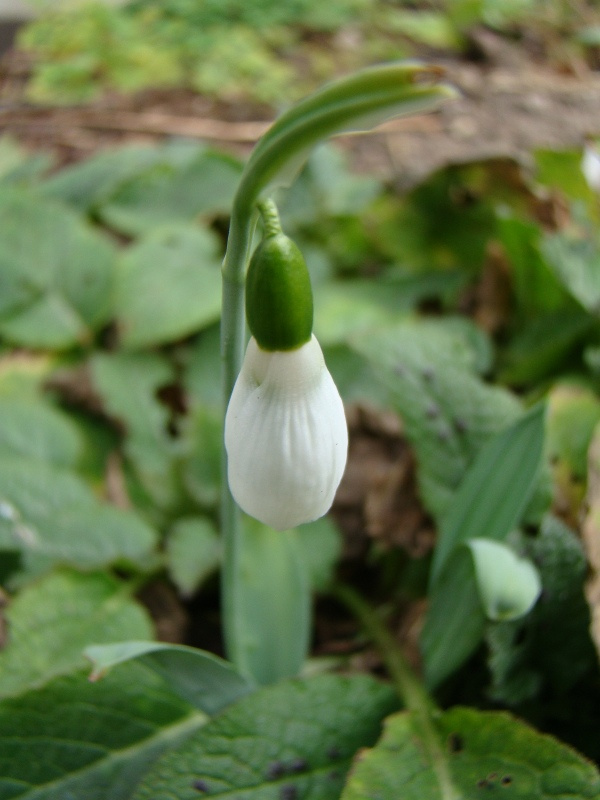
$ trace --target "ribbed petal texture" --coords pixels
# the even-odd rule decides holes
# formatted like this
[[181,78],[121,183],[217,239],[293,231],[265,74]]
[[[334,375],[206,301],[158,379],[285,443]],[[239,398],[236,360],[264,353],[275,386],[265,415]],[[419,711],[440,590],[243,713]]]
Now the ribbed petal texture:
[[225,420],[225,444],[228,456],[228,478],[231,491],[237,503],[245,512],[277,530],[285,530],[321,517],[329,510],[345,468],[348,444],[348,435],[342,400],[326,367],[320,346],[314,336],[297,350],[268,352],[261,350],[254,338],[250,340],[241,370],[231,397]]

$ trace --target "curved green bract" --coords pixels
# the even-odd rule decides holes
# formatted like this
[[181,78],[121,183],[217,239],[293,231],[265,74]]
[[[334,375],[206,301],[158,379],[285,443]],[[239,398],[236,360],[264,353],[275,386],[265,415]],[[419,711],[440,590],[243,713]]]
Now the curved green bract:
[[262,350],[281,351],[295,349],[308,341],[312,335],[313,313],[313,301],[309,273],[300,250],[290,238],[280,232],[274,235],[267,235],[258,246],[251,259],[246,280],[246,315],[249,328]]
[[390,118],[431,109],[447,98],[456,96],[456,91],[450,86],[438,83],[442,72],[439,68],[414,61],[386,64],[367,68],[347,77],[330,83],[298,103],[279,117],[255,147],[243,173],[236,197],[235,206],[253,204],[261,193],[274,183],[285,183],[298,169],[311,147],[335,134],[368,130]]

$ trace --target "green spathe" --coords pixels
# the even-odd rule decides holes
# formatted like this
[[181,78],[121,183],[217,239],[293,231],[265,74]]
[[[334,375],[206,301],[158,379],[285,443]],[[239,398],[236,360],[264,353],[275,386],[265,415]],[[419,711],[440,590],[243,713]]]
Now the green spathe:
[[313,326],[313,300],[309,273],[303,257],[297,245],[281,231],[268,231],[252,256],[248,270],[246,282],[246,314],[249,328],[260,347],[268,351],[284,351],[296,349],[310,340]]

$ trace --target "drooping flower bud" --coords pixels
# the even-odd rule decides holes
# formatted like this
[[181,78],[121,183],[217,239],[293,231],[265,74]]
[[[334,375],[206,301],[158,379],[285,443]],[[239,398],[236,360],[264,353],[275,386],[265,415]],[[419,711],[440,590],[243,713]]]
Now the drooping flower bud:
[[261,209],[266,222],[264,238],[251,259],[246,283],[246,314],[252,336],[228,406],[225,423],[225,444],[228,456],[228,480],[233,497],[244,511],[277,530],[285,530],[319,518],[329,510],[345,468],[348,444],[348,435],[342,400],[326,367],[321,349],[312,332],[313,308],[309,273],[299,249],[281,230],[273,205]]

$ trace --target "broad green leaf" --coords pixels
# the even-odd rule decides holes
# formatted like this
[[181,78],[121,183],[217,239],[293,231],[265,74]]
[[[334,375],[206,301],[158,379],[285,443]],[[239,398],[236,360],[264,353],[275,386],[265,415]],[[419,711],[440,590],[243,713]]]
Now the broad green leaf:
[[576,200],[582,200],[591,205],[595,200],[594,192],[589,186],[581,169],[582,157],[581,149],[564,151],[548,150],[539,150],[534,153],[536,169],[536,180],[540,183],[558,190],[570,198]]
[[409,320],[353,339],[352,348],[367,360],[379,382],[388,390],[391,406],[402,416],[407,436],[415,449],[419,466],[418,477],[420,492],[427,507],[438,519],[443,517],[452,503],[458,485],[479,449],[492,436],[517,417],[520,403],[504,389],[487,385],[472,373],[480,358],[472,340],[452,323]]
[[241,163],[229,155],[208,150],[197,152],[196,157],[178,165],[169,166],[159,163],[123,182],[99,208],[100,215],[106,224],[128,235],[138,236],[153,231],[156,227],[193,220],[203,214],[211,214],[229,212],[241,173]]
[[586,477],[588,452],[595,426],[600,420],[600,402],[595,392],[584,384],[563,381],[552,388],[548,398],[548,455],[553,460],[559,461],[566,465],[577,480],[584,481]]
[[175,445],[168,434],[169,410],[158,400],[157,391],[173,382],[173,368],[165,358],[158,354],[150,353],[129,353],[118,352],[110,354],[97,353],[90,359],[93,381],[109,415],[119,421],[125,430],[124,450],[134,467],[144,487],[158,505],[163,506],[172,502],[176,490],[173,473],[173,463],[176,453]]
[[158,642],[130,641],[119,643],[89,646],[83,654],[93,663],[92,681],[103,678],[107,671],[118,665],[135,659],[162,677],[171,690],[192,705],[208,714],[213,715],[250,692],[253,687],[235,671],[232,665],[208,652],[181,645],[166,644]]
[[195,406],[203,406],[215,410],[221,415],[222,391],[220,380],[220,331],[219,326],[215,325],[202,332],[184,351],[184,373],[182,377],[186,391],[190,398],[190,402]]
[[43,182],[40,188],[45,195],[56,198],[88,212],[110,198],[122,184],[159,163],[172,168],[185,165],[197,155],[201,146],[187,142],[177,142],[157,147],[130,144],[100,152],[88,159],[62,169]]
[[37,178],[51,166],[52,158],[49,154],[41,153],[33,155],[29,154],[19,146],[18,142],[10,135],[3,135],[0,139],[0,183],[30,183]]
[[216,238],[208,231],[200,227],[181,226],[157,230],[126,251],[117,263],[115,293],[115,309],[121,342],[125,348],[139,348],[173,341],[184,337],[218,320],[220,315],[221,288],[220,259]]
[[221,463],[223,436],[223,416],[220,410],[198,406],[191,410],[184,423],[183,431],[188,443],[188,454],[182,468],[182,479],[187,490],[197,503],[204,507],[217,507],[221,485]]
[[301,528],[283,532],[278,532],[245,515],[240,548],[240,582],[234,589],[237,601],[236,610],[237,641],[239,650],[232,659],[243,673],[257,683],[263,685],[275,682],[283,678],[296,676],[300,672],[308,653],[311,620],[310,609],[310,586],[305,562],[297,538],[302,535]]
[[156,533],[134,513],[99,502],[86,485],[73,473],[33,459],[7,456],[0,458],[0,550],[20,550],[27,562],[47,564],[60,563],[79,566],[87,569],[113,564],[124,559],[133,562],[147,558],[156,543]]
[[167,568],[174,583],[184,596],[192,596],[208,576],[216,571],[220,562],[220,540],[214,525],[208,518],[199,516],[179,518],[168,532],[166,543],[166,558]]
[[205,722],[205,716],[193,710],[170,692],[159,677],[139,665],[126,665],[99,683],[91,683],[81,674],[58,678],[44,688],[0,701],[0,797],[9,800],[129,800],[141,778],[166,750],[179,745]]
[[567,299],[565,290],[544,259],[540,251],[541,232],[538,225],[523,219],[502,214],[497,221],[497,234],[510,261],[513,286],[519,314],[525,319],[530,319],[534,315],[543,312],[557,311],[563,308]]
[[[560,706],[569,701],[568,691],[581,692],[581,680],[587,673],[595,683],[597,660],[590,634],[590,612],[585,599],[584,588],[588,567],[579,537],[557,518],[547,514],[543,521],[539,533],[534,537],[523,537],[522,551],[537,564],[542,579],[543,595],[530,614],[522,620],[489,626],[486,637],[490,651],[488,660],[491,676],[490,696],[496,701],[513,705],[530,699],[540,692],[544,692],[547,699],[540,711],[551,716],[555,711],[551,706],[550,697]],[[573,727],[576,733],[581,727],[574,718]]]
[[211,797],[243,797],[247,800],[279,800],[283,798],[302,797],[306,800],[336,800],[339,796],[350,761],[359,748],[371,745],[378,736],[381,720],[396,704],[391,691],[367,677],[320,676],[312,679],[288,681],[256,692],[230,707],[160,761],[144,779],[133,800],[196,800],[202,792]]
[[552,234],[547,234],[542,243],[542,250],[549,264],[556,276],[575,299],[588,311],[597,317],[600,313],[600,248],[593,232],[568,231]]
[[502,541],[517,524],[533,492],[539,471],[544,439],[545,406],[539,405],[529,411],[485,445],[481,450],[467,472],[448,512],[444,517],[434,553],[431,570],[430,584],[433,588],[447,559],[458,545],[477,537]]
[[71,423],[70,419],[48,403],[30,398],[26,398],[22,396],[0,397],[0,449],[3,455],[12,453],[48,462],[63,467],[72,467],[81,451],[82,444],[77,428]]
[[582,344],[594,330],[594,319],[579,309],[565,308],[540,315],[524,321],[523,327],[514,336],[503,353],[503,362],[499,377],[501,381],[518,385],[529,384],[542,380],[557,372],[570,370],[574,354],[580,350]]
[[539,597],[541,589],[540,577],[535,567],[528,559],[518,557],[512,549],[503,543],[483,538],[469,539],[466,545],[472,556],[479,595],[487,618],[491,620],[511,620],[522,616],[529,612]]
[[43,685],[53,678],[84,667],[83,648],[93,643],[111,642],[136,638],[152,638],[152,626],[146,611],[125,592],[119,581],[102,574],[81,574],[73,572],[57,572],[26,588],[13,598],[5,613],[8,626],[8,643],[0,653],[0,696],[15,695]]
[[439,743],[438,759],[428,760],[418,721],[404,711],[387,719],[383,736],[376,746],[363,754],[351,773],[340,800],[390,800],[395,797],[410,800],[472,800],[481,796],[497,796],[510,800],[596,800],[600,795],[600,775],[595,766],[573,750],[547,735],[543,735],[508,714],[500,712],[485,712],[464,708],[455,708],[438,715],[432,720]]
[[4,189],[0,194],[0,333],[14,343],[32,347],[62,348],[78,344],[89,343],[94,332],[107,321],[110,311],[114,249],[105,237],[86,225],[71,211],[51,201],[43,200],[24,190]]

